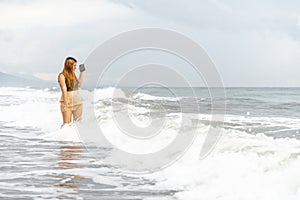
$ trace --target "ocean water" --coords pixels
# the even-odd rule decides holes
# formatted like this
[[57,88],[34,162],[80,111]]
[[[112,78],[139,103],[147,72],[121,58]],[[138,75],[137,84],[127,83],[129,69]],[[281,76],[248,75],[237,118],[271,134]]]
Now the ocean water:
[[[117,144],[131,152],[145,152],[158,150],[178,129],[178,125],[184,126],[187,133],[196,131],[196,139],[184,155],[170,166],[149,174],[132,174],[123,172],[110,165],[105,163],[105,159],[92,157],[76,131],[76,123],[61,127],[62,121],[59,104],[60,92],[57,87],[42,89],[1,87],[0,92],[0,199],[7,199],[141,199],[145,200],[164,199],[182,199],[186,200],[197,199],[246,200],[250,199],[295,200],[300,199],[300,94],[300,88],[225,88],[227,97],[211,100],[209,91],[204,88],[193,88],[197,98],[193,98],[186,88],[141,88],[137,90],[130,88],[115,88],[111,87],[80,91],[84,99],[84,106],[88,106],[88,98],[92,96],[96,116]],[[154,120],[166,119],[167,123],[162,128],[160,132],[168,136],[155,143],[143,147],[129,145],[125,140],[116,137],[118,130],[114,125],[114,113],[121,113],[129,110],[133,120],[137,125],[146,126]],[[219,126],[222,136],[213,150],[205,159],[199,159],[199,153],[209,126]],[[224,122],[211,122],[211,101],[226,102],[226,113]],[[83,113],[83,122],[88,130],[89,113]],[[180,118],[183,111],[189,119],[180,125]],[[102,152],[109,156],[109,151],[104,147],[99,147]],[[199,106],[199,111],[192,106],[191,100]]]

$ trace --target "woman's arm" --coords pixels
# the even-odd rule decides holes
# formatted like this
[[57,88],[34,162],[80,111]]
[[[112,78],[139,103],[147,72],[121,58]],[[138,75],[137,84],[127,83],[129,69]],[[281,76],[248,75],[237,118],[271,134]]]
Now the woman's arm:
[[69,101],[68,103],[67,92],[67,87],[65,81],[65,76],[62,74],[60,74],[59,77],[59,81],[62,93],[63,100],[65,103],[65,105],[68,105]]
[[83,72],[80,72],[80,73],[78,81],[78,86],[81,87],[83,79]]

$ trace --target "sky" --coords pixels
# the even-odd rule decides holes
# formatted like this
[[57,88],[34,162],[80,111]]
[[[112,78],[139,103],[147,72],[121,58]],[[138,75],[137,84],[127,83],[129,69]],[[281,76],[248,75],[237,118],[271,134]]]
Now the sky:
[[[104,42],[114,36],[124,32],[140,28],[151,27],[170,29],[185,35],[198,43],[206,52],[216,66],[225,86],[300,86],[300,1],[294,0],[279,1],[275,0],[254,0],[250,1],[228,0],[150,0],[64,0],[0,0],[0,71],[12,74],[30,75],[47,80],[55,80],[58,73],[62,70],[64,59],[68,56],[74,56],[80,63],[85,61],[91,52]],[[197,83],[197,78],[187,75],[191,82]],[[110,74],[108,78],[117,78],[118,74]],[[183,70],[188,71],[188,65]]]

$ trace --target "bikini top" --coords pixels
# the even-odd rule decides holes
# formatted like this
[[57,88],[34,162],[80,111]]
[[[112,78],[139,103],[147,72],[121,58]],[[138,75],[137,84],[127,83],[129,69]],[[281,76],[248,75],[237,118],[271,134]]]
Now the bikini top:
[[[73,87],[69,87],[68,84],[68,80],[66,76],[65,77],[65,82],[67,87],[67,91],[71,91],[78,90],[79,86],[78,85],[78,81],[76,77],[75,79],[75,83]],[[61,73],[58,75],[62,74],[64,73]],[[58,81],[59,83],[59,79],[58,77]]]

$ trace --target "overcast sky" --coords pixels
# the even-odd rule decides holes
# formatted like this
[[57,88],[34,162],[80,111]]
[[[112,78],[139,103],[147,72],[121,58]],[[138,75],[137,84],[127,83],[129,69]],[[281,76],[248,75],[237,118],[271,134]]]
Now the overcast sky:
[[82,63],[96,47],[113,36],[125,31],[146,27],[157,27],[171,29],[186,35],[194,40],[202,46],[216,65],[226,86],[300,86],[300,1],[296,0],[279,1],[275,0],[254,0],[250,1],[230,0],[145,0],[84,0],[0,0],[0,71],[15,74],[30,74],[43,79],[56,79],[57,74],[62,70],[63,62],[66,56],[74,56]]

